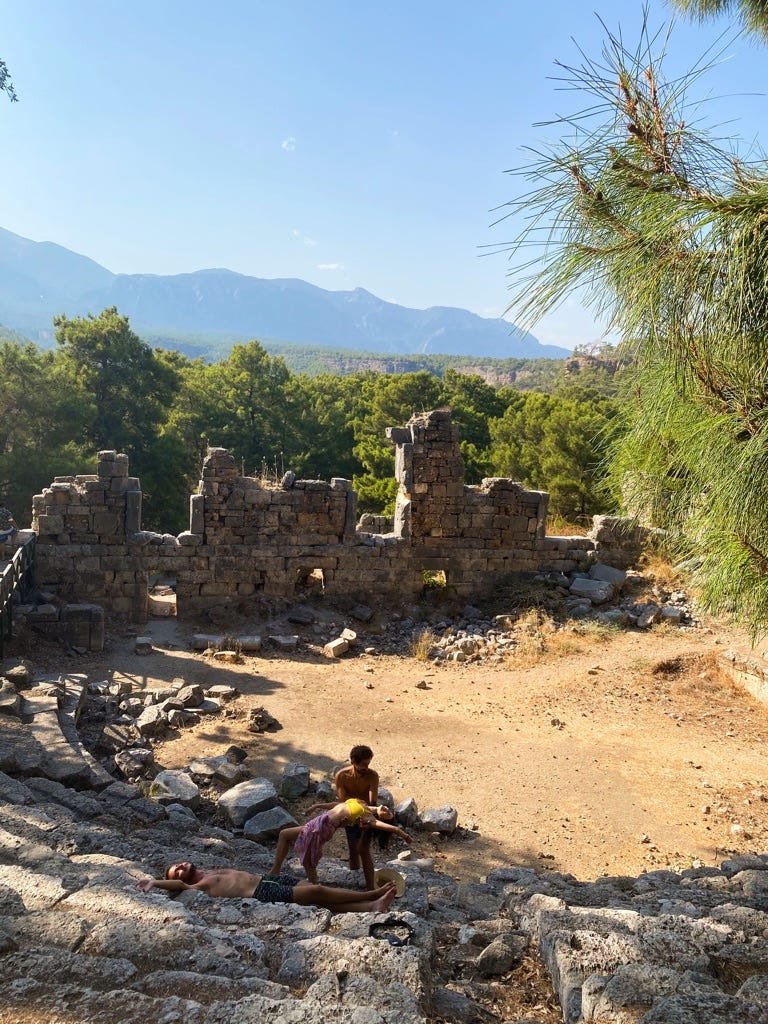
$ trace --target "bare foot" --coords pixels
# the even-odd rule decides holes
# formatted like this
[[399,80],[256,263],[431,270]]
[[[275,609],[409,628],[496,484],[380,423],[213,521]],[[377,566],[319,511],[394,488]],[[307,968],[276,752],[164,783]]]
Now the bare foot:
[[381,912],[387,910],[395,899],[396,889],[393,885],[388,891],[373,903],[371,908],[372,912]]

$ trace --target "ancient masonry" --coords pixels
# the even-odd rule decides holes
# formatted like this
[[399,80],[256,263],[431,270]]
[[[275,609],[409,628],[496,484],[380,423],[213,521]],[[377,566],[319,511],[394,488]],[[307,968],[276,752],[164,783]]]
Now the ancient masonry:
[[298,480],[289,472],[279,485],[241,475],[227,449],[209,449],[197,493],[190,497],[190,527],[178,536],[142,531],[140,480],[130,476],[126,455],[100,451],[96,475],[59,477],[33,501],[33,529],[37,536],[37,581],[65,601],[90,602],[109,614],[141,622],[147,618],[149,577],[159,573],[176,579],[177,615],[190,618],[213,607],[232,607],[246,613],[265,595],[294,599],[310,581],[321,580],[326,594],[393,603],[422,593],[427,573],[444,573],[446,585],[463,598],[481,597],[512,575],[544,571],[569,571],[595,557],[597,542],[585,537],[547,537],[545,531],[548,495],[503,478],[485,479],[480,486],[465,486],[458,430],[445,410],[415,415],[404,428],[388,428],[387,435],[396,447],[396,476],[399,486],[393,532],[375,533],[362,528],[380,517],[364,517],[357,526],[357,496],[348,479]]

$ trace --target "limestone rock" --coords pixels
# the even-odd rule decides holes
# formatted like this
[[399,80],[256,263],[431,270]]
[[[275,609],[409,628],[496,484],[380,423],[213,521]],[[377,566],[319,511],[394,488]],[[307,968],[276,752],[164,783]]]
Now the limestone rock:
[[21,708],[22,699],[15,686],[11,682],[6,680],[0,683],[0,714],[19,716]]
[[325,655],[331,658],[338,658],[348,652],[350,646],[346,639],[339,637],[331,641],[330,641],[324,646],[323,651]]
[[250,710],[247,717],[246,727],[250,732],[259,733],[275,729],[279,727],[278,721],[263,707],[257,707]]
[[258,813],[277,806],[278,801],[276,791],[272,783],[268,779],[260,778],[245,781],[235,786],[220,796],[218,802],[218,806],[234,828],[241,828],[246,821]]
[[501,975],[506,973],[517,963],[521,960],[527,949],[527,941],[524,936],[516,936],[508,935],[493,940],[480,954],[476,963],[478,971],[484,976],[488,977]]
[[136,727],[142,736],[159,736],[166,732],[168,728],[168,717],[164,711],[159,707],[154,705],[145,709],[136,721]]
[[255,842],[261,843],[275,839],[283,828],[290,827],[295,827],[298,823],[285,809],[279,806],[275,806],[252,816],[243,825],[243,835]]
[[283,771],[283,776],[281,784],[280,794],[284,799],[293,800],[306,794],[309,790],[310,776],[309,770],[306,766],[298,764],[287,764]]
[[427,809],[421,813],[418,820],[419,826],[423,831],[436,832],[449,835],[455,831],[458,819],[458,813],[456,809],[447,805],[437,808]]
[[166,770],[159,773],[151,784],[149,792],[150,797],[165,805],[176,803],[193,809],[199,806],[200,798],[199,789],[187,773],[174,770]]
[[581,597],[588,598],[592,604],[602,604],[607,602],[614,596],[615,590],[613,586],[610,582],[588,578],[578,577],[572,581],[570,588],[570,593],[576,597]]

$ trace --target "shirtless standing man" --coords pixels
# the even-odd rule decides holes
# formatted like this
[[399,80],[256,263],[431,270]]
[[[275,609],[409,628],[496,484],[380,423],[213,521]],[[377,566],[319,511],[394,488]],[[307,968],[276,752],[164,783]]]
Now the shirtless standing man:
[[[353,798],[363,801],[367,805],[378,805],[379,775],[369,767],[374,754],[367,745],[355,745],[350,752],[350,765],[339,770],[334,779],[338,798],[341,802]],[[374,886],[374,865],[370,847],[373,833],[372,829],[363,829],[357,825],[345,827],[349,851],[349,865],[352,870],[357,870],[362,866],[367,890],[372,890]]]
[[381,912],[387,910],[395,898],[396,889],[391,883],[365,892],[313,884],[285,875],[269,877],[229,868],[202,870],[190,862],[179,862],[170,866],[162,879],[146,878],[138,881],[135,888],[148,893],[152,888],[176,893],[191,889],[205,892],[209,897],[228,898],[250,898],[269,903],[293,903],[303,906],[316,906],[336,912]]

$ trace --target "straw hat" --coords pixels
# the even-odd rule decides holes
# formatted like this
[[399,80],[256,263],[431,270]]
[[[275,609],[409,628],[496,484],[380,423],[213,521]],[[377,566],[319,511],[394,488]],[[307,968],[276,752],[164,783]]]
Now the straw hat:
[[393,882],[396,887],[396,897],[402,896],[405,890],[405,877],[402,873],[390,868],[380,868],[375,872],[374,883],[377,888],[388,882]]

